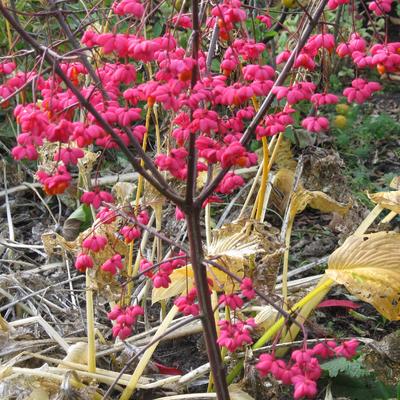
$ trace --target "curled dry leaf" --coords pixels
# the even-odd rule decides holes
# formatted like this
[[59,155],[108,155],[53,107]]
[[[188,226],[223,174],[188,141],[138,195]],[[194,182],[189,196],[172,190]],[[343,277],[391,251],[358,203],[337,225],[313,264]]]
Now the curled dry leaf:
[[276,322],[276,318],[278,313],[277,310],[270,305],[267,305],[262,308],[262,310],[257,313],[254,319],[256,324],[257,324],[257,329],[263,330],[264,333],[268,328],[269,328]]
[[118,182],[112,187],[112,192],[115,198],[118,205],[123,206],[129,205],[134,199],[134,194],[136,189],[136,185],[132,183],[128,182]]
[[[273,202],[278,192],[282,198],[280,203],[286,205],[292,195],[290,215],[293,219],[296,214],[303,212],[307,205],[324,213],[330,213],[334,212],[343,216],[347,213],[352,205],[351,203],[347,204],[339,203],[331,197],[323,192],[319,191],[313,191],[305,189],[301,183],[299,185],[295,193],[292,194],[292,189],[294,180],[294,171],[287,169],[281,169],[276,173],[273,184],[276,192],[271,198]],[[283,212],[285,208],[277,211]],[[279,201],[274,202],[279,203]]]
[[[63,361],[66,361],[79,364],[86,365],[87,365],[88,346],[86,342],[77,342],[69,347],[67,355],[63,358]],[[66,367],[61,364],[57,367],[60,368],[65,369]]]
[[380,192],[372,194],[368,194],[368,197],[374,202],[378,204],[383,208],[385,208],[395,212],[395,213],[400,214],[400,190],[395,191],[385,192]]
[[[101,153],[102,152],[93,153],[95,152],[85,151],[84,156],[84,157],[78,160],[78,168],[81,176],[88,180],[90,179],[90,175],[98,158],[100,157]],[[89,182],[86,182],[86,184],[90,184],[90,180]]]
[[393,232],[379,232],[366,235],[349,237],[329,258],[326,272],[327,276],[337,282],[346,286],[347,290],[362,300],[371,304],[386,318],[390,320],[400,320],[400,234]]
[[3,367],[0,371],[0,399],[10,399],[41,400],[54,399],[59,391],[59,382],[50,378],[46,373],[48,373],[48,367],[45,365],[40,368],[32,369],[32,375],[28,368]]
[[310,195],[310,199],[308,203],[310,207],[318,210],[324,213],[329,213],[334,212],[343,216],[347,213],[352,205],[351,203],[347,204],[340,203],[336,201],[332,198],[326,194],[320,191],[312,191],[307,193],[311,194]]
[[[68,241],[60,235],[53,232],[44,234],[41,236],[45,251],[48,255],[57,254],[62,256],[64,251],[74,255],[78,254],[82,248],[82,243],[86,238],[94,233],[107,237],[108,242],[105,248],[99,252],[90,252],[94,263],[94,268],[89,270],[92,278],[92,289],[96,291],[101,290],[109,296],[110,300],[115,300],[112,295],[112,292],[119,293],[120,286],[116,279],[108,273],[102,271],[100,267],[106,260],[112,257],[115,253],[119,253],[123,258],[128,256],[129,246],[115,235],[119,221],[119,218],[111,224],[101,224],[97,219],[91,227],[83,232],[73,241]],[[122,274],[125,274],[123,269]]]
[[397,190],[400,190],[400,176],[397,176],[393,178],[390,184],[390,188]]

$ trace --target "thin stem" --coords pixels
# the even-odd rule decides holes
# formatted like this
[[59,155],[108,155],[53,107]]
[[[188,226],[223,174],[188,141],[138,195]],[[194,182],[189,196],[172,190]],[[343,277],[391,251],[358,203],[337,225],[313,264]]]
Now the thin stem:
[[[127,274],[129,280],[133,275],[133,257],[134,245],[135,241],[133,239],[129,246],[128,262],[127,267]],[[151,113],[153,108],[149,106],[147,110],[145,126],[146,130],[143,138],[143,142],[142,146],[144,151],[146,151],[147,145],[148,134],[149,130]],[[142,193],[143,187],[143,177],[139,174],[137,188],[136,192],[135,205],[136,213],[139,208],[139,204]],[[130,282],[127,287],[126,301],[130,299],[133,288],[133,284],[134,283]],[[141,162],[141,166],[145,165],[144,164],[143,159]]]
[[88,372],[95,373],[96,371],[96,353],[95,338],[94,315],[93,292],[91,278],[90,276],[91,270],[87,268],[86,273],[86,312],[87,328],[88,350]]
[[[190,133],[189,142],[189,151],[187,159],[188,170],[187,174],[186,191],[186,203],[189,207],[192,203],[196,187],[197,167],[197,154],[195,145],[196,143],[196,133]],[[196,63],[192,71],[191,84],[192,90],[199,78],[198,56],[199,50],[200,33],[199,10],[198,0],[192,0],[192,23],[193,27],[192,42],[192,57]]]
[[268,145],[266,137],[262,137],[263,155],[263,171],[262,175],[259,195],[258,200],[256,218],[259,221],[261,221],[262,212],[264,204],[265,194],[267,186],[267,182],[269,173],[269,154]]

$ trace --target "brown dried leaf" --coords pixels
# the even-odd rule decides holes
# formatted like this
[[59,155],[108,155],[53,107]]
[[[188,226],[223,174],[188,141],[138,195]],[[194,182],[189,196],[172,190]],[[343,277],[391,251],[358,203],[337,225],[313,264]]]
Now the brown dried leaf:
[[158,208],[163,206],[165,202],[165,198],[156,188],[146,181],[145,180],[143,194],[144,200],[144,204],[151,207],[156,210]]
[[393,232],[380,232],[366,235],[349,237],[329,258],[326,274],[338,283],[345,285],[348,290],[362,300],[371,304],[384,316],[390,320],[400,320],[400,234]]
[[395,213],[400,214],[400,190],[395,191],[385,192],[380,192],[372,194],[368,194],[368,197],[374,202],[378,204],[383,208],[385,208],[395,212]]
[[90,175],[93,170],[93,168],[98,158],[101,154],[101,152],[93,153],[95,152],[86,151],[84,157],[78,160],[78,167],[80,174],[88,179],[90,178]]

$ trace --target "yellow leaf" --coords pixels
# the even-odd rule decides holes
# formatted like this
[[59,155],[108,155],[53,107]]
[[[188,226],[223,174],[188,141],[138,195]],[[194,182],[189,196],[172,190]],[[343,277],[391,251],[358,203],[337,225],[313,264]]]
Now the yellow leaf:
[[164,287],[156,288],[154,287],[152,291],[152,302],[153,304],[162,300],[165,300],[170,298],[181,294],[187,289],[188,291],[192,288],[194,279],[193,271],[191,265],[188,265],[174,270],[170,276],[171,283],[168,288],[162,288]]
[[306,208],[310,201],[312,197],[311,192],[308,191],[300,187],[297,191],[293,193],[291,200],[290,209],[290,220],[293,220],[296,214],[301,213]]
[[[187,265],[173,271],[173,272],[170,276],[171,283],[168,288],[153,288],[152,293],[152,302],[153,304],[162,300],[166,300],[179,295],[188,291],[194,286],[194,274],[191,265]],[[225,288],[232,280],[225,273],[212,266],[207,266],[207,274],[209,278],[213,280],[216,290],[221,292],[221,288]],[[227,293],[233,290],[231,286],[230,290],[226,289]],[[230,268],[226,266],[229,270],[233,267],[230,264]]]
[[378,204],[383,208],[385,208],[395,212],[395,213],[400,214],[400,190],[396,190],[398,191],[383,192],[379,192],[374,194],[370,194],[368,195],[370,199],[374,202]]
[[347,290],[362,300],[371,304],[385,317],[390,320],[400,320],[400,234],[393,232],[379,232],[366,235],[349,237],[329,258],[326,272],[327,276],[339,283],[345,285]]
[[311,196],[308,205],[313,208],[318,210],[324,213],[328,213],[335,212],[341,215],[345,215],[348,211],[351,206],[351,203],[346,205],[346,204],[339,203],[323,192],[319,191],[313,191],[309,192]]

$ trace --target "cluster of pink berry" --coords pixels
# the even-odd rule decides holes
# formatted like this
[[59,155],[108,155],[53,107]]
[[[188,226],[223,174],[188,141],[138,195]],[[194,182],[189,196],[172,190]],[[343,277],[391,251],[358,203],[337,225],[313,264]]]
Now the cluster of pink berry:
[[369,4],[369,9],[374,12],[377,16],[381,16],[390,12],[391,10],[392,4],[394,0],[375,0]]
[[328,341],[319,343],[310,349],[296,350],[292,352],[290,361],[287,363],[281,359],[276,359],[273,354],[261,354],[256,367],[261,376],[264,377],[270,374],[276,379],[287,385],[294,385],[294,398],[299,399],[304,397],[311,398],[315,397],[317,393],[317,382],[320,377],[322,372],[318,358],[325,359],[335,357],[343,357],[350,359],[354,357],[359,343],[356,339],[352,339],[339,345],[333,341]]
[[[96,253],[101,252],[108,245],[108,240],[106,236],[94,233],[82,241],[82,252],[78,254],[75,263],[75,268],[81,272],[85,272],[89,268],[93,268],[94,262],[89,252]],[[114,198],[110,193],[96,189],[95,191],[83,193],[81,201],[86,204],[91,205],[95,208],[100,208],[103,202],[114,203]],[[122,257],[118,252],[104,262],[99,268],[103,271],[114,275],[123,269]],[[141,229],[133,223],[132,225],[125,225],[119,231],[127,244],[140,237]],[[116,220],[117,216],[116,212],[106,207],[102,207],[96,217],[104,224],[109,224]],[[149,222],[149,216],[146,210],[142,210],[136,215],[131,216],[133,220],[145,225]]]
[[144,12],[144,7],[142,3],[138,0],[123,0],[119,2],[117,2],[117,1],[113,3],[112,8],[115,14],[118,15],[122,16],[131,15],[137,18],[141,18],[143,16]]
[[227,348],[231,352],[235,352],[239,348],[247,344],[252,344],[253,342],[251,335],[252,330],[257,326],[253,318],[249,318],[244,321],[239,321],[235,323],[227,320],[221,320],[218,324],[220,328],[220,333],[217,341],[220,346]]
[[[249,318],[244,321],[238,320],[235,322],[224,320],[219,321],[220,334],[217,341],[220,346],[227,348],[229,352],[234,352],[239,348],[247,344],[254,343],[251,337],[251,333],[256,326],[256,324],[253,318]],[[235,294],[222,294],[219,298],[218,304],[228,307],[233,311],[242,307],[244,303],[243,299],[252,300],[256,295],[251,278],[244,278],[241,283],[240,286],[241,295]],[[180,304],[183,301],[178,299]]]
[[[16,105],[14,115],[19,126],[18,145],[11,150],[15,159],[37,160],[41,146],[50,144],[52,161],[40,165],[37,178],[48,195],[62,194],[71,184],[73,171],[87,146],[98,146],[104,149],[119,149],[119,145],[104,127],[108,125],[126,146],[141,146],[147,129],[144,123],[143,108],[155,106],[167,122],[171,121],[168,153],[155,155],[154,166],[179,180],[188,179],[188,139],[195,136],[197,172],[248,167],[257,164],[257,155],[246,148],[245,132],[256,113],[256,105],[259,99],[272,92],[278,101],[277,107],[264,117],[255,129],[255,138],[259,140],[285,131],[289,125],[295,124],[300,114],[299,103],[309,104],[313,112],[301,120],[301,126],[311,132],[319,132],[329,129],[329,120],[318,114],[322,107],[338,103],[338,97],[324,89],[318,94],[319,86],[310,81],[292,82],[275,86],[277,71],[268,53],[267,45],[245,35],[237,35],[236,31],[242,33],[249,13],[240,0],[224,0],[212,8],[202,33],[204,39],[213,27],[219,26],[219,40],[224,41],[220,72],[211,72],[207,66],[207,54],[202,49],[189,57],[176,36],[179,32],[168,25],[165,33],[159,37],[149,38],[142,36],[140,30],[118,33],[116,24],[112,32],[98,33],[92,26],[84,33],[81,41],[86,48],[99,50],[104,58],[91,77],[87,68],[80,62],[60,62],[60,68],[71,81],[74,87],[99,114],[102,120],[87,112],[71,88],[66,87],[61,78],[53,74],[39,76],[36,71],[21,72],[14,62],[5,61],[0,63],[0,75],[4,76],[4,82],[0,86],[0,97],[6,100],[25,86],[34,88],[33,102]],[[377,68],[381,72],[395,72],[400,70],[400,43],[373,44],[376,37],[367,40],[353,30],[347,43],[337,44],[335,37],[324,23],[319,34],[311,35],[294,61],[294,72],[312,76],[318,65],[331,62],[331,57],[350,57],[357,68]],[[111,194],[97,188],[82,195],[81,201],[97,210],[97,218],[103,224],[109,224],[117,220],[117,212],[109,205],[115,202]],[[77,257],[75,265],[78,270],[83,272],[95,265],[91,255],[103,251],[109,239],[95,230],[82,242],[82,251]],[[119,0],[112,5],[113,14],[139,23],[150,3],[142,4],[141,0]],[[377,83],[358,78],[343,93],[349,102],[362,103],[382,87]],[[244,179],[230,170],[202,205],[222,201],[218,196],[230,194],[245,184]],[[131,243],[141,236],[141,226],[149,222],[148,212],[142,211],[115,233],[122,236],[126,243]],[[171,271],[185,264],[184,260],[164,261],[154,274],[150,269],[146,273],[156,288],[169,286]],[[222,341],[227,344],[236,334],[244,336],[236,343],[247,343],[250,321],[233,324],[223,321],[222,331],[228,332]],[[105,261],[99,268],[113,275],[123,269],[122,256],[117,253]],[[182,312],[197,313],[194,290],[180,301]],[[242,306],[244,300],[238,294],[221,296],[221,303],[234,309]],[[378,15],[391,9],[393,0],[375,0],[369,7]],[[184,29],[191,29],[190,14],[172,16],[172,20]],[[287,49],[277,56],[276,65],[285,64],[294,53]],[[255,23],[271,27],[271,17],[263,12]],[[147,80],[140,71],[144,63],[150,63],[153,73]],[[333,9],[342,4],[349,4],[349,0],[329,0],[328,8]],[[249,285],[241,291],[245,297],[245,290],[254,297],[254,289]],[[141,269],[148,269],[152,263],[142,259]],[[176,219],[184,219],[183,211],[176,208]]]
[[138,316],[144,314],[143,308],[139,306],[130,306],[123,308],[117,305],[107,315],[110,320],[115,321],[112,331],[114,337],[118,337],[123,340],[129,337],[132,333],[133,325],[135,325]]
[[[220,335],[218,339],[218,343],[221,347],[225,347],[231,352],[233,352],[244,345],[252,343],[251,332],[256,325],[253,318],[250,318],[245,321],[240,321],[233,323],[227,320],[222,320],[219,322],[220,330]],[[234,294],[222,294],[219,298],[218,304],[229,307],[232,311],[242,307],[244,303],[243,298],[247,298],[249,300],[254,298],[256,294],[254,289],[252,280],[249,278],[244,278],[240,284],[241,296]],[[184,315],[191,315],[195,316],[199,315],[200,310],[199,306],[196,302],[197,298],[197,290],[194,286],[187,294],[179,297],[173,302]],[[213,284],[212,280],[209,278],[209,287],[212,288]],[[148,268],[148,264],[146,263],[146,267]]]
[[[379,73],[392,72],[396,72],[400,70],[400,42],[391,42],[383,44],[375,44],[368,49],[368,45],[365,39],[361,37],[361,35],[357,33],[352,33],[348,42],[339,44],[336,49],[336,53],[341,57],[350,56],[355,64],[359,68],[377,68]],[[349,100],[350,103],[353,100]]]
[[195,303],[197,296],[197,290],[195,287],[190,290],[186,296],[181,296],[177,298],[174,302],[174,303],[178,308],[179,311],[185,315],[191,315],[195,316],[199,315],[200,311],[199,305]]
[[187,261],[183,258],[186,254],[182,251],[178,251],[177,257],[183,257],[171,260],[167,260],[161,263],[158,267],[158,270],[155,274],[152,269],[153,263],[144,258],[140,262],[139,270],[144,273],[144,275],[150,278],[153,282],[154,287],[157,288],[163,287],[164,288],[168,288],[171,282],[170,276],[174,270],[187,264]]

